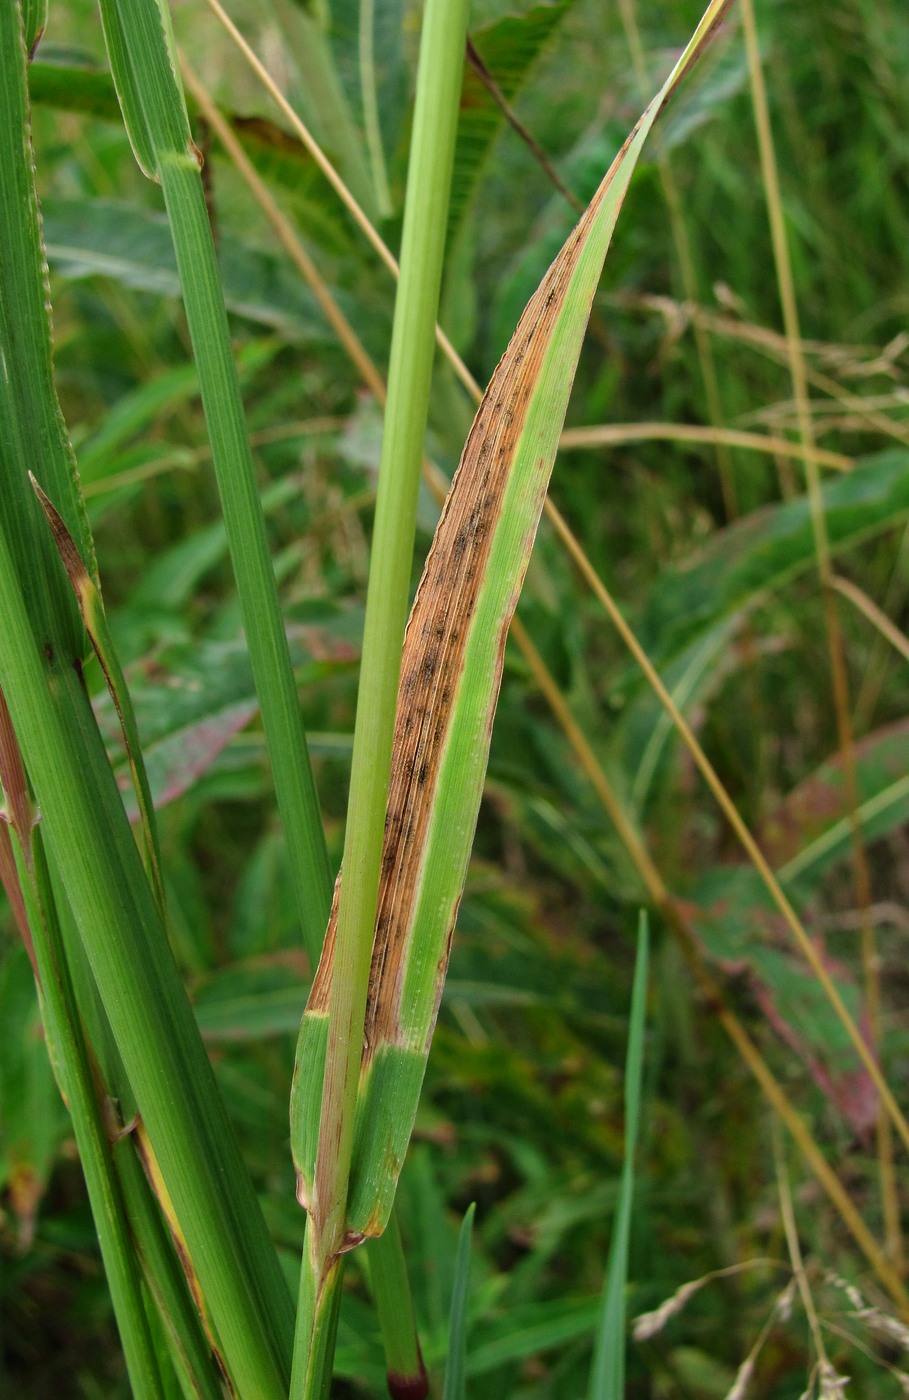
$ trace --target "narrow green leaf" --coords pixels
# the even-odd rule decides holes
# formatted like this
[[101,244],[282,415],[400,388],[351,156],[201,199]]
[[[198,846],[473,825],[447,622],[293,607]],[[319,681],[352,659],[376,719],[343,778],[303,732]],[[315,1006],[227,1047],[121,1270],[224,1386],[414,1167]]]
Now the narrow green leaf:
[[162,185],[197,368],[219,490],[266,737],[279,810],[289,850],[303,937],[313,959],[321,944],[331,879],[319,805],[302,723],[246,427],[223,296],[196,151],[191,138],[182,87],[178,80],[167,12],[154,0],[102,0],[102,6],[124,46],[126,67],[116,82],[122,99],[126,87],[138,100],[156,175]]
[[[721,619],[739,613],[816,565],[808,497],[803,497],[764,508],[716,533],[689,566],[667,570],[657,581],[648,600],[639,629],[640,642],[659,666],[679,653],[681,649]],[[904,448],[894,448],[857,461],[852,471],[825,481],[821,497],[832,551],[841,550],[899,522],[909,510],[909,452]]]
[[416,1329],[408,1270],[396,1214],[393,1214],[388,1228],[380,1238],[371,1241],[366,1252],[370,1283],[379,1317],[386,1362],[386,1382],[391,1400],[424,1400],[429,1394],[429,1383]]
[[290,1298],[246,1170],[233,1138],[93,717],[80,671],[86,638],[77,607],[27,474],[33,466],[62,515],[84,561],[94,559],[69,448],[53,386],[46,277],[41,252],[25,93],[25,60],[17,6],[0,4],[0,350],[5,371],[0,380],[0,591],[0,679],[31,784],[42,814],[41,830],[77,921],[83,946],[159,1158],[235,1378],[264,1396],[286,1395],[292,1318]]
[[48,0],[23,0],[23,23],[25,48],[29,55],[33,54],[44,32],[47,20]]
[[[26,85],[26,59],[18,4],[0,5],[0,312],[0,347],[4,347],[0,385],[0,462],[5,480],[0,495],[0,520],[15,556],[16,571],[42,642],[58,641],[77,654],[86,644],[78,612],[69,590],[60,588],[61,568],[47,530],[39,540],[40,509],[27,483],[26,469],[39,466],[46,489],[52,495],[93,574],[96,569],[84,508],[77,484],[75,462],[58,407],[53,384],[47,274],[40,241],[38,206],[32,175],[33,163]],[[31,535],[19,527],[22,520],[31,520]]]
[[116,4],[100,5],[100,14],[111,71],[126,130],[136,161],[147,178],[158,181],[155,147],[139,95],[124,33],[121,15]]
[[29,908],[29,922],[33,933],[42,1015],[52,1060],[72,1121],[131,1385],[136,1400],[158,1400],[163,1386],[142,1295],[139,1270],[113,1162],[107,1129],[98,1096],[64,949],[40,833],[35,834],[28,860],[28,874],[24,857],[21,864],[22,885]]
[[[531,552],[591,305],[613,229],[640,150],[660,110],[712,35],[726,8],[724,0],[713,1],[675,68],[618,155],[589,207],[526,309],[477,413],[434,539],[407,628],[399,689],[369,1001],[363,1043],[347,1227],[348,1244],[384,1229],[411,1130],[447,965],[450,942],[467,866],[482,789],[507,631]],[[337,890],[323,954],[301,1029],[292,1106],[292,1140],[301,1202],[312,1204],[317,1126],[313,1119],[324,1060],[338,902]]]
[[460,1230],[450,1317],[448,1354],[443,1395],[443,1400],[466,1400],[467,1346],[467,1305],[473,1225],[476,1205],[472,1202],[465,1214]]
[[620,1190],[610,1249],[600,1316],[596,1332],[594,1355],[589,1390],[589,1400],[625,1400],[625,1294],[627,1281],[629,1239],[633,1197],[636,1146],[640,1113],[648,970],[648,922],[644,911],[640,917],[635,973],[632,992],[625,1080],[625,1148]]
[[153,803],[143,759],[142,749],[130,696],[109,630],[100,592],[87,570],[60,514],[30,472],[30,479],[44,511],[60,556],[78,603],[83,622],[99,662],[120,721],[143,833],[146,864],[160,911],[164,918],[166,904]]

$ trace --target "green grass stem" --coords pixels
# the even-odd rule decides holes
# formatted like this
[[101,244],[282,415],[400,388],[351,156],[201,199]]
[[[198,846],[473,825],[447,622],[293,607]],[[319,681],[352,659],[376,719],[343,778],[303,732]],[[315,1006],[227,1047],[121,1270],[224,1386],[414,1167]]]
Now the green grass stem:
[[406,1261],[397,1215],[393,1212],[386,1229],[382,1235],[369,1241],[366,1248],[370,1282],[382,1331],[389,1391],[392,1396],[403,1395],[413,1400],[430,1392],[417,1336],[413,1326],[413,1307]]
[[52,1062],[64,1076],[61,1086],[69,1109],[133,1394],[137,1400],[157,1400],[162,1392],[161,1376],[142,1296],[141,1273],[132,1243],[131,1233],[84,1036],[57,915],[40,832],[33,837],[30,856],[20,864],[20,880],[29,908],[29,920],[40,978],[42,1015],[52,1053]]
[[431,0],[425,11],[401,259],[402,269],[396,303],[383,440],[352,765],[351,792],[339,909],[336,962],[346,973],[332,981],[329,1052],[321,1123],[316,1210],[329,1250],[342,1238],[365,1005],[371,954],[401,649],[408,608],[418,489],[432,370],[435,319],[441,279],[449,180],[457,119],[467,7],[463,0],[453,3]]
[[171,61],[161,15],[153,0],[105,0],[101,12],[114,15],[121,28],[127,60],[117,82],[128,124],[136,101],[163,192],[175,251],[223,512],[281,818],[287,844],[305,946],[314,963],[318,958],[328,914],[331,878],[318,800],[301,717],[254,470],[213,241],[198,163],[191,140],[183,99]]
[[[324,1081],[314,1201],[310,1224],[312,1247],[303,1265],[322,1275],[343,1238],[360,1060],[374,926],[400,660],[408,606],[418,489],[431,382],[434,340],[467,20],[466,0],[429,0],[424,15],[401,255],[401,275],[396,302],[361,667],[335,965],[345,973],[332,979],[329,1042]],[[320,1283],[303,1280],[297,1331],[319,1331]],[[316,1382],[295,1380],[294,1394],[318,1393]],[[298,1342],[296,1355],[307,1349]]]
[[49,845],[72,907],[99,990],[215,1322],[237,1381],[264,1395],[282,1396],[289,1368],[291,1320],[290,1299],[201,1042],[80,677],[70,665],[46,658],[36,647],[5,531],[0,532],[0,594],[4,599],[0,637],[0,680],[43,817]]

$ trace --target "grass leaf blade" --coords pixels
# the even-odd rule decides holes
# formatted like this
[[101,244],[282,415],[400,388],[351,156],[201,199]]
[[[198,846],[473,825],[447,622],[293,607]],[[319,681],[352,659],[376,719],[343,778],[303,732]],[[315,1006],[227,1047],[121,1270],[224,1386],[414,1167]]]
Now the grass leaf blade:
[[624,1400],[625,1344],[625,1292],[627,1280],[629,1238],[633,1197],[635,1152],[640,1114],[649,952],[649,934],[646,914],[641,911],[635,972],[632,993],[625,1081],[626,1126],[624,1160],[613,1234],[610,1248],[600,1317],[597,1330],[588,1400]]
[[460,1229],[450,1316],[448,1357],[443,1394],[443,1400],[466,1400],[466,1360],[467,1304],[473,1224],[476,1206],[473,1202],[466,1212]]
[[[532,550],[590,309],[620,208],[642,146],[659,112],[708,41],[725,12],[726,0],[713,0],[676,67],[620,151],[584,214],[529,303],[480,405],[438,527],[408,623],[402,663],[363,1054],[347,1224],[348,1243],[380,1233],[387,1220],[411,1130],[447,965],[450,942],[468,862],[484,779],[507,633]],[[326,943],[303,1022],[297,1061],[317,1066],[324,1056],[338,901],[337,888]],[[301,1201],[311,1202],[317,1130],[316,1072],[299,1076],[292,1117],[292,1137]]]

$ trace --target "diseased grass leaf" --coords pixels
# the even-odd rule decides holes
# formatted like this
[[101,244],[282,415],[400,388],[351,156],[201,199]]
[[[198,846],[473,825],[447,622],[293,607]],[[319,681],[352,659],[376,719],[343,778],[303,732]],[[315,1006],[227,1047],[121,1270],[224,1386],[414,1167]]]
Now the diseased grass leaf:
[[[346,1234],[347,1247],[383,1229],[392,1205],[397,1178],[407,1148],[438,1008],[481,796],[507,632],[528,564],[593,298],[618,214],[642,145],[661,109],[712,35],[727,6],[711,3],[682,57],[626,142],[575,229],[529,303],[480,405],[443,511],[408,623],[402,662],[359,1090]],[[338,903],[337,885],[325,945],[300,1033],[291,1109],[292,1141],[301,1204],[312,1204]]]

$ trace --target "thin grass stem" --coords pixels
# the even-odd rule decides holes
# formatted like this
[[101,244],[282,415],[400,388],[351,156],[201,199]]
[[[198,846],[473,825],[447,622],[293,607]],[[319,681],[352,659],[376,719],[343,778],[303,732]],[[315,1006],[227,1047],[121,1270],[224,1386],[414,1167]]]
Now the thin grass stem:
[[832,585],[841,595],[849,600],[875,627],[878,631],[905,660],[909,661],[909,639],[869,597],[866,593],[851,581],[835,574],[831,580]]
[[[802,446],[782,437],[727,428],[663,422],[644,422],[640,423],[594,425],[565,429],[560,438],[561,451],[652,440],[720,444],[786,457],[803,458],[806,451]],[[843,454],[815,447],[809,449],[816,463],[838,471],[850,471],[854,464],[853,459]]]
[[[309,1349],[302,1338],[321,1334],[323,1312],[335,1294],[345,1236],[345,1220],[364,1024],[374,930],[401,653],[408,605],[418,486],[429,401],[436,321],[467,22],[467,0],[429,0],[424,13],[402,244],[401,269],[391,346],[388,390],[363,643],[344,857],[344,878],[340,885],[334,967],[344,972],[331,978],[328,1036],[308,1248],[303,1262],[296,1356]],[[306,1396],[320,1392],[327,1353],[319,1353],[303,1374],[295,1367],[293,1393]]]
[[[872,896],[866,846],[858,813],[859,799],[848,677],[839,612],[832,581],[833,573],[817,461],[809,452],[815,446],[813,422],[808,407],[808,384],[776,157],[752,0],[742,0],[742,17],[763,184],[770,224],[774,258],[801,442],[808,448],[804,465],[825,618],[839,746],[841,751],[846,798],[850,816],[854,875],[858,907],[862,914],[861,953],[872,1047],[880,1054],[882,1026],[879,955],[870,911]],[[890,1120],[882,1102],[877,1114],[877,1141],[880,1181],[888,1248],[898,1270],[903,1268],[903,1243]]]
[[[206,0],[210,7],[276,104],[288,120],[301,141],[379,257],[395,278],[399,277],[399,263],[345,183],[299,116],[280,90],[265,67],[226,13],[218,0]],[[434,331],[436,341],[469,394],[478,401],[482,394],[482,390],[440,326],[436,325]]]
[[62,1069],[65,1081],[60,1085],[70,1113],[132,1390],[137,1400],[157,1400],[162,1392],[162,1381],[142,1294],[140,1274],[102,1112],[97,1098],[88,1049],[83,1035],[72,982],[56,914],[41,834],[36,831],[32,837],[30,875],[22,865],[23,888],[32,892],[29,920],[40,979],[41,1007],[54,1063]]

